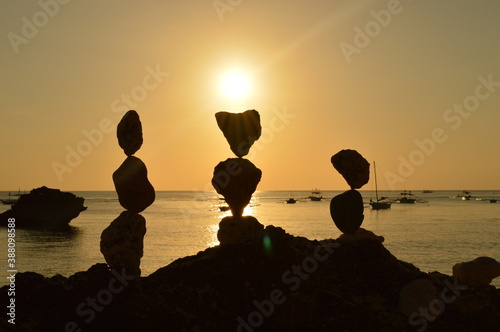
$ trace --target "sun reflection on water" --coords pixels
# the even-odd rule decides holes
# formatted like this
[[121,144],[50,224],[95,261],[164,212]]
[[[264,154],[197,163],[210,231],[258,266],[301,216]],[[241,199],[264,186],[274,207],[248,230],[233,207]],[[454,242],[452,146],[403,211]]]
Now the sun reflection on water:
[[217,234],[219,227],[218,225],[210,225],[206,227],[209,235],[208,238],[207,246],[209,247],[213,247],[219,245],[220,243],[217,238]]

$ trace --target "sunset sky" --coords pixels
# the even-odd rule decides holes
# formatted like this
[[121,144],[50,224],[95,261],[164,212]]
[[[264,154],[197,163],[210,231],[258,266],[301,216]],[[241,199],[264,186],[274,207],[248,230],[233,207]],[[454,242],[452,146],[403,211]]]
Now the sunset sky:
[[[212,190],[211,177],[216,163],[234,156],[213,116],[218,111],[242,112],[251,108],[260,111],[263,134],[246,157],[264,172],[258,190],[347,189],[347,184],[331,165],[330,157],[341,149],[356,149],[371,163],[376,160],[380,190],[457,189],[500,189],[500,1],[441,1],[419,0],[385,1],[258,1],[242,0],[166,1],[162,0],[122,1],[43,0],[39,1],[4,1],[0,13],[1,56],[0,95],[0,190],[29,190],[43,185],[64,190],[114,190],[111,174],[126,158],[116,139],[116,125],[127,110],[134,109],[141,115],[145,143],[136,154],[148,167],[149,179],[157,190]],[[223,90],[223,81],[229,76],[239,78],[229,85],[237,90]]]

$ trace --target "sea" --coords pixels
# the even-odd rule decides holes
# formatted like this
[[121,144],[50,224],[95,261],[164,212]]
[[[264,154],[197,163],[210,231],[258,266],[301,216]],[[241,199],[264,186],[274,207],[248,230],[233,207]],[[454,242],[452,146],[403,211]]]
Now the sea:
[[[490,204],[490,199],[494,197],[494,191],[471,191],[471,200],[463,200],[456,197],[461,191],[435,191],[428,193],[412,191],[416,204],[393,203],[389,210],[372,210],[368,203],[376,197],[374,191],[361,191],[365,204],[363,228],[385,237],[384,245],[396,258],[413,264],[424,272],[437,271],[451,275],[453,265],[483,256],[492,257],[500,261],[500,201]],[[79,271],[85,271],[94,264],[106,262],[99,250],[100,234],[123,210],[114,191],[74,191],[76,195],[84,198],[87,210],[71,221],[69,231],[55,231],[15,229],[15,269],[19,272],[33,271],[46,276],[60,275],[69,276]],[[142,213],[146,220],[147,232],[144,239],[144,255],[141,261],[142,276],[146,276],[182,257],[192,255],[219,244],[217,238],[218,224],[223,217],[231,214],[220,209],[226,204],[216,192],[179,191],[157,191],[155,202]],[[290,234],[318,240],[338,238],[341,234],[330,217],[329,205],[331,199],[343,191],[322,191],[323,199],[318,202],[309,200],[310,191],[257,191],[243,214],[255,216],[262,224],[282,227]],[[7,267],[7,228],[0,226],[0,277],[12,268]],[[379,191],[378,195],[395,199],[401,193],[392,191]],[[500,288],[500,278],[495,278],[491,284]],[[287,204],[286,200],[292,197],[298,201],[294,204]],[[8,209],[9,205],[0,205],[0,213]],[[8,281],[5,277],[0,279],[0,285],[6,285]],[[8,197],[8,192],[0,192],[0,198]]]

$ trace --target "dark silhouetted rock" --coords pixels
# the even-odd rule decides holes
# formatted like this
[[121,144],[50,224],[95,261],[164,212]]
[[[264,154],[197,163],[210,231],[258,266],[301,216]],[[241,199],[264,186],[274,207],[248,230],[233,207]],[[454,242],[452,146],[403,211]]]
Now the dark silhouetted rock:
[[[437,291],[431,280],[427,279],[416,279],[407,284],[402,288],[400,292],[399,305],[400,310],[408,317],[420,312],[421,308],[429,308],[432,301],[436,299]],[[429,314],[435,319],[436,315]]]
[[[70,331],[67,324],[72,322],[83,331],[155,331],[162,327],[169,331],[395,331],[412,331],[423,330],[430,332],[464,331],[485,332],[497,331],[500,321],[500,290],[493,287],[482,288],[456,289],[454,278],[440,273],[424,273],[411,264],[398,260],[380,242],[367,239],[342,246],[330,239],[318,241],[288,234],[281,228],[268,225],[254,241],[227,246],[216,246],[187,257],[180,258],[146,277],[130,279],[122,274],[109,271],[104,264],[96,264],[88,270],[69,277],[57,276],[49,278],[30,272],[16,274],[16,326],[17,331]],[[400,290],[409,283],[419,279],[429,279],[435,287],[439,303],[433,302],[432,308],[421,308],[424,313],[444,309],[443,313],[433,322],[420,317],[409,318],[399,311]],[[3,313],[0,317],[0,330],[11,331],[13,326],[7,322],[8,316]],[[8,285],[0,288],[0,303],[8,303]],[[472,302],[482,304],[473,308],[473,313],[464,305]]]
[[124,211],[103,231],[101,235],[100,248],[101,252],[110,268],[118,270],[124,268],[129,275],[140,276],[141,272],[140,267],[140,260],[143,255],[143,241],[146,230],[146,220],[141,215],[127,211]]
[[8,218],[15,218],[16,222],[16,227],[39,228],[50,229],[67,227],[71,220],[77,217],[79,213],[87,209],[84,205],[84,198],[78,197],[71,193],[49,188],[44,186],[33,190],[28,194],[22,194],[16,204],[12,206],[10,210],[0,214],[0,224],[6,227]]
[[330,214],[335,224],[339,230],[346,234],[354,234],[360,227],[364,219],[363,211],[364,209],[362,197],[358,191],[354,190],[349,190],[331,199],[330,206]]
[[122,148],[127,156],[131,156],[137,151],[139,150],[143,143],[142,127],[140,119],[138,114],[135,110],[130,110],[123,116],[117,127],[117,136],[120,147]]
[[153,187],[147,177],[147,169],[144,163],[138,158],[130,155],[113,174],[113,179],[116,191],[117,191],[120,204],[129,211],[138,213],[144,210],[154,202],[155,198],[155,192]]
[[217,235],[217,237],[221,245],[232,244],[246,242],[256,239],[260,236],[264,227],[257,219],[251,216],[228,216],[223,218],[219,224],[219,229]]
[[241,157],[247,155],[254,142],[260,138],[262,129],[260,122],[260,114],[255,110],[249,110],[242,113],[219,112],[215,114],[218,126],[222,131],[229,144],[231,149],[236,156]]
[[223,195],[232,212],[233,216],[241,216],[245,207],[250,201],[252,195],[255,191],[257,186],[260,181],[262,174],[261,170],[248,160],[241,158],[230,158],[225,161],[219,163],[215,168],[212,180],[212,184],[218,193]]
[[459,263],[453,266],[453,275],[459,278],[461,282],[467,285],[479,287],[485,287],[491,284],[492,279],[496,278],[500,276],[500,263],[494,259],[489,257],[479,257],[474,260],[467,262]]
[[342,175],[352,189],[358,189],[365,185],[369,180],[370,165],[365,158],[355,150],[342,150],[336,154],[331,157],[331,162],[336,170]]
[[379,236],[370,231],[363,228],[359,228],[354,234],[342,234],[335,240],[339,243],[344,244],[348,244],[356,242],[361,240],[368,239],[374,240],[383,243],[385,239],[384,238],[383,236]]

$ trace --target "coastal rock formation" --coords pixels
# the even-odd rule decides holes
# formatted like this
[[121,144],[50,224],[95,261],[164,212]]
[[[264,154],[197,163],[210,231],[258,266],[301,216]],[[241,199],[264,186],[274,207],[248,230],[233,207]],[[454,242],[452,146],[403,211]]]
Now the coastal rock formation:
[[113,180],[120,204],[126,209],[132,212],[138,213],[143,211],[155,201],[155,191],[148,179],[147,174],[147,169],[144,163],[138,158],[134,156],[129,156],[113,174]]
[[139,150],[143,143],[142,126],[138,113],[134,110],[130,110],[123,116],[117,127],[117,136],[119,145],[124,151],[127,156],[131,156],[132,155]]
[[[500,290],[493,287],[463,289],[457,287],[454,278],[440,273],[424,273],[411,264],[398,260],[380,242],[368,239],[342,245],[331,239],[319,241],[293,236],[274,226],[267,226],[254,241],[226,246],[216,246],[177,260],[146,277],[134,278],[121,270],[109,270],[105,264],[97,264],[70,277],[56,276],[48,278],[32,272],[16,274],[16,305],[16,328],[20,331],[133,331],[154,331],[161,327],[170,331],[386,331],[417,331],[434,332],[463,331],[486,332],[496,331],[500,323]],[[406,284],[419,279],[429,279],[436,290],[438,300],[444,293],[443,312],[433,322],[421,317],[412,319],[400,312],[400,291]],[[8,303],[8,285],[0,289],[0,303]],[[12,330],[4,313],[0,318],[0,330]],[[466,308],[465,303],[481,303],[477,306]]]
[[230,158],[225,161],[219,163],[214,169],[212,184],[218,193],[224,197],[232,212],[233,216],[241,216],[245,207],[247,206],[261,179],[262,171],[256,167],[253,163],[246,159],[240,158]]
[[260,122],[260,114],[255,110],[249,110],[242,113],[219,112],[215,114],[216,119],[218,126],[223,133],[229,144],[231,149],[236,156],[242,157],[248,154],[250,149],[254,142],[260,138],[262,129]]
[[356,150],[351,150],[347,149],[339,152],[331,157],[331,162],[336,170],[340,173],[351,187],[353,189],[359,189],[369,181],[369,177],[370,165],[366,159],[361,156]]
[[358,191],[354,190],[349,190],[331,199],[330,206],[330,214],[337,228],[346,234],[354,234],[360,227],[364,219],[363,211],[364,209],[362,197]]
[[80,197],[68,192],[62,192],[57,189],[53,189],[42,186],[42,187],[34,189],[28,194],[21,195],[18,201],[12,206],[10,210],[0,214],[0,224],[6,226],[8,218],[16,218],[16,227],[38,228],[45,229],[54,229],[67,227],[71,220],[75,218],[83,211],[87,209],[84,205],[84,198]]
[[124,268],[127,274],[135,276],[140,276],[141,272],[140,267],[140,260],[143,255],[143,239],[146,232],[146,220],[139,214],[127,211],[124,211],[101,233],[100,250],[105,258],[107,264],[117,270]]
[[109,267],[114,270],[123,269],[130,276],[139,277],[141,273],[140,267],[140,259],[143,254],[143,239],[146,232],[145,219],[139,214],[155,201],[155,191],[147,177],[147,169],[145,165],[139,158],[132,156],[141,146],[143,141],[142,134],[142,126],[138,114],[134,111],[129,111],[124,115],[117,128],[117,135],[120,147],[122,147],[127,157],[120,167],[113,174],[113,180],[118,196],[119,202],[126,210],[102,232],[101,237],[100,249]]
[[240,243],[247,242],[256,238],[259,237],[264,227],[263,225],[259,223],[257,219],[251,216],[228,216],[223,218],[219,224],[219,229],[217,235],[217,237],[221,245]]
[[485,287],[489,285],[493,279],[500,276],[500,263],[494,259],[489,257],[479,257],[474,260],[467,262],[459,263],[453,266],[453,276],[458,277],[461,282],[467,285],[479,287]]

